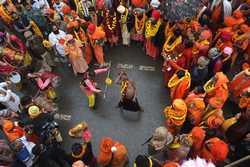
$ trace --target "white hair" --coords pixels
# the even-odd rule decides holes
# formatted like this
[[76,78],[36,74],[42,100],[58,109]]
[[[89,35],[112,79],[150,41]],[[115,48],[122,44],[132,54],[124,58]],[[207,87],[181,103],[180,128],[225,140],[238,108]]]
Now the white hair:
[[183,162],[180,167],[217,167],[211,162],[209,162],[204,159],[199,158],[201,157],[196,157],[196,159],[190,159],[186,161]]

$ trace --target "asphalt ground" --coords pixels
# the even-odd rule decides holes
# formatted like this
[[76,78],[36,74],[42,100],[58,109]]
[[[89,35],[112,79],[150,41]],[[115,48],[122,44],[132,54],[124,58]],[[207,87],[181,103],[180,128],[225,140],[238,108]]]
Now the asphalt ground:
[[[79,84],[81,76],[75,77],[70,67],[60,64],[56,71],[62,76],[62,82],[57,91],[60,99],[59,102],[60,127],[64,138],[64,147],[69,151],[72,143],[76,142],[81,140],[72,139],[68,135],[68,129],[82,121],[86,121],[93,135],[92,141],[94,153],[98,156],[99,143],[102,137],[108,136],[126,145],[129,153],[130,162],[139,154],[147,153],[147,147],[140,144],[144,143],[151,135],[155,128],[164,124],[163,108],[170,103],[167,90],[164,87],[161,69],[162,67],[162,63],[160,59],[155,61],[146,56],[142,48],[133,45],[129,47],[118,46],[111,49],[106,49],[105,58],[107,62],[111,62],[111,69],[110,76],[114,82],[120,68],[125,69],[128,74],[130,79],[135,81],[137,87],[139,104],[140,103],[144,109],[144,113],[136,113],[128,111],[122,112],[116,107],[119,101],[120,94],[118,85],[113,84],[107,88],[106,94],[106,98],[104,98],[104,93],[98,94],[97,99],[97,110],[91,111],[88,107],[87,97],[80,91]],[[105,79],[108,75],[104,73],[97,76],[98,86],[104,90],[105,90]]]

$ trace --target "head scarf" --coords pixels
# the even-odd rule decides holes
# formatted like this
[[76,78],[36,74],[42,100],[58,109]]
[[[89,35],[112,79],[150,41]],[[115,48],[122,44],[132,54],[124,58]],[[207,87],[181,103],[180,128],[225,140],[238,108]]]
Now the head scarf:
[[102,138],[100,145],[99,153],[98,157],[98,161],[100,165],[105,166],[109,164],[112,158],[112,153],[111,148],[112,148],[114,144],[112,138],[108,137],[103,137],[105,138]]

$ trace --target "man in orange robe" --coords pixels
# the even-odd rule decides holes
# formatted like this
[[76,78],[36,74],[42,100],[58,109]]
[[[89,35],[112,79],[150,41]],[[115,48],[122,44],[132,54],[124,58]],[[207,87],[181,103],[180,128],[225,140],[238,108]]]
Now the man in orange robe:
[[187,112],[188,110],[187,118],[193,126],[198,126],[201,120],[201,116],[205,108],[205,104],[204,99],[205,95],[204,93],[200,93],[196,90],[190,92],[188,96],[186,97],[185,102],[187,106]]
[[214,137],[205,141],[200,152],[200,157],[201,157],[207,160],[207,161],[211,161],[216,164],[217,163],[221,161],[224,161],[227,157],[229,150],[228,145],[222,140],[216,137]]
[[[88,37],[90,41],[91,46],[93,50],[95,57],[97,61],[100,65],[104,65],[105,61],[104,60],[104,56],[103,47],[105,40],[105,33],[102,29],[101,27],[96,27],[96,25],[92,23],[91,22],[88,26],[87,31]],[[91,57],[86,57],[88,63],[89,61],[90,63]],[[89,56],[91,56],[90,54]]]
[[187,112],[187,107],[184,101],[185,100],[179,99],[175,99],[172,104],[171,106],[167,106],[164,110],[164,114],[166,119],[166,126],[171,133],[174,134],[178,134],[181,129],[181,128],[185,121]]
[[111,165],[113,167],[122,167],[127,163],[128,159],[128,152],[126,147],[122,144],[116,141],[109,137],[104,137],[101,141],[100,146],[100,150],[98,158],[99,165],[103,166],[107,166]]
[[191,81],[190,73],[186,70],[178,70],[177,73],[172,76],[168,83],[168,87],[170,88],[170,95],[172,102],[175,99],[181,98],[182,99],[183,97],[184,99],[187,94],[190,87]]
[[206,113],[209,109],[209,111],[213,109],[221,109],[226,101],[228,97],[228,89],[227,84],[229,81],[226,75],[222,72],[217,72],[214,77],[209,80],[204,86],[205,92],[206,90],[206,95],[205,99],[208,104],[208,106],[206,110]]

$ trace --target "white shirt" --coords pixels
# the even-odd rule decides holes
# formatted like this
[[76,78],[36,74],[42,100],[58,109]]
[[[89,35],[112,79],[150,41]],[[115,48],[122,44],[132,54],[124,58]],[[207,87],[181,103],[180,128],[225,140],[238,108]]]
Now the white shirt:
[[7,89],[7,84],[6,82],[2,82],[1,84],[0,82],[0,92],[2,92],[6,94],[7,95],[0,94],[0,102],[8,108],[15,112],[18,112],[19,110],[20,103],[20,99],[18,95],[17,95],[13,92],[11,90]]
[[60,29],[58,34],[56,34],[53,32],[52,31],[49,35],[49,42],[53,45],[51,46],[55,46],[56,48],[56,49],[61,56],[65,56],[64,46],[59,43],[59,41],[60,39],[65,37],[66,35],[67,34],[63,31],[61,30]]

